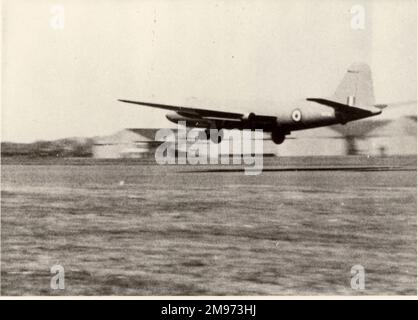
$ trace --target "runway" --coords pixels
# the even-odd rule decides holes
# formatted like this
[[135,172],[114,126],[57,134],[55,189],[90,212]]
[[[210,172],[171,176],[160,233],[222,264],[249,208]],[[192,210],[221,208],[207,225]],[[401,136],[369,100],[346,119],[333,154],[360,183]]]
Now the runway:
[[[1,241],[1,287],[3,295],[292,295],[343,294],[347,295],[402,294],[416,294],[417,235],[416,214],[417,193],[416,157],[386,157],[382,158],[350,157],[290,158],[265,158],[263,174],[256,176],[245,176],[240,166],[160,166],[133,160],[96,161],[92,159],[42,160],[2,160]],[[50,266],[61,263],[65,270],[65,290],[54,291],[50,287]],[[350,287],[351,267],[360,264],[366,269],[366,290],[356,291]]]

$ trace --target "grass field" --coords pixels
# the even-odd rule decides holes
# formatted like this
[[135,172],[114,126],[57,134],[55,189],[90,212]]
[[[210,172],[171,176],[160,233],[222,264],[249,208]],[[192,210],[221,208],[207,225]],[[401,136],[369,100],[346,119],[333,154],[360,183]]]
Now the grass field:
[[[373,159],[352,157],[348,158],[298,159],[269,159],[264,173],[258,176],[247,176],[237,170],[228,171],[230,167],[212,167],[139,165],[131,161],[96,162],[92,160],[27,161],[19,164],[3,160],[1,171],[1,287],[3,295],[272,295],[298,294],[302,295],[333,294],[416,294],[417,226],[416,158],[391,158]],[[350,288],[351,267],[360,263],[366,269],[366,290],[356,291]],[[50,267],[60,263],[65,269],[65,290],[51,290],[50,285]]]

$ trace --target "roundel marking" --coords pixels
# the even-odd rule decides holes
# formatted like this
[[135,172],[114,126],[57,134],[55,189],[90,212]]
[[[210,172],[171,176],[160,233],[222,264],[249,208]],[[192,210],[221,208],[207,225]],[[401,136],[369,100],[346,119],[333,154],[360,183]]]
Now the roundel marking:
[[302,115],[300,110],[299,109],[295,109],[292,113],[292,115],[291,116],[293,121],[298,122],[302,119]]

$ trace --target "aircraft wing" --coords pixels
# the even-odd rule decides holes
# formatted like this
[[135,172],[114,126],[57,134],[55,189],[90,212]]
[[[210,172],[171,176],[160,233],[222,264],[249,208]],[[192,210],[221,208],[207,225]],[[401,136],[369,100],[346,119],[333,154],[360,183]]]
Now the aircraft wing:
[[265,131],[275,127],[277,118],[273,116],[268,116],[251,114],[247,115],[242,113],[238,113],[219,111],[208,109],[193,108],[189,107],[153,103],[118,99],[120,100],[117,101],[167,110],[174,112],[174,115],[169,114],[165,117],[174,122],[183,120],[195,127],[218,127],[228,129],[247,129],[252,127],[263,128]]
[[224,118],[231,119],[241,119],[245,114],[227,112],[204,109],[193,108],[180,106],[169,105],[145,102],[126,100],[119,99],[118,101],[145,106],[163,109],[172,111],[176,112],[180,114],[194,115],[204,117]]

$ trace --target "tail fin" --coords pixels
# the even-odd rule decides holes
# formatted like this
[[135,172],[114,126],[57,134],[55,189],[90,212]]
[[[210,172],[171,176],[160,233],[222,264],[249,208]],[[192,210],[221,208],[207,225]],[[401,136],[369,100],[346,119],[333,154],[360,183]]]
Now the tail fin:
[[372,79],[370,67],[366,64],[362,63],[353,63],[348,69],[342,81],[339,85],[332,99],[334,101],[354,107],[359,107],[374,106],[375,102]]

